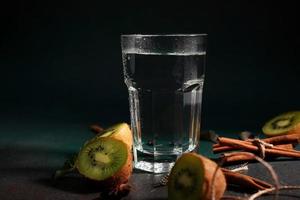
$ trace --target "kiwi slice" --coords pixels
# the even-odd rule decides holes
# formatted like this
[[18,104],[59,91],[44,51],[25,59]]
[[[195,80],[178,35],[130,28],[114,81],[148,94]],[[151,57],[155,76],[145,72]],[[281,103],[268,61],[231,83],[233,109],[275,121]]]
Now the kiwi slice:
[[109,137],[102,137],[87,143],[83,147],[79,153],[76,162],[76,166],[79,172],[86,177],[95,180],[101,181],[113,176],[125,165],[128,159],[128,150],[127,145],[123,142],[119,140]]
[[[169,178],[168,185],[168,199],[173,200],[197,200],[201,199],[204,200],[208,200],[212,199],[212,188],[214,188],[214,196],[216,200],[220,199],[223,195],[226,188],[226,181],[223,172],[218,168],[217,170],[217,164],[211,160],[205,157],[195,153],[185,153],[177,160],[174,166],[171,171]],[[213,178],[215,179],[213,184]]]
[[285,134],[290,134],[298,132],[300,133],[300,111],[291,111],[279,115],[275,117],[270,120],[263,126],[262,130],[265,135],[269,136],[273,136]]
[[172,169],[169,179],[168,186],[168,198],[172,200],[193,199],[198,199],[202,196],[202,192],[201,187],[203,185],[204,175],[204,170],[198,170],[203,168],[203,165],[199,159],[195,159],[195,157],[190,154],[185,154],[179,158],[176,163]]

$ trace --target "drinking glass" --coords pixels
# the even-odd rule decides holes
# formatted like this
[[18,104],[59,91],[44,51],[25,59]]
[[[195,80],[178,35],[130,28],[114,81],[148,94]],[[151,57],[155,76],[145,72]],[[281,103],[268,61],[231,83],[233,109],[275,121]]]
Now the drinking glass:
[[201,112],[202,94],[204,81],[207,34],[180,34],[158,35],[146,35],[132,34],[132,35],[121,35],[122,57],[125,83],[128,88],[131,119],[131,125],[134,141],[133,151],[135,168],[155,173],[164,173],[169,172],[177,158],[183,153],[197,150],[200,133]]

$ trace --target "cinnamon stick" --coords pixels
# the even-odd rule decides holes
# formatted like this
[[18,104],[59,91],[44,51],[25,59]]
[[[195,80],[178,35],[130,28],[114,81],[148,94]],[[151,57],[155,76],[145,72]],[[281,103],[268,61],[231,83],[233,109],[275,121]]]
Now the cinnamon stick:
[[[250,151],[251,152],[255,151],[255,152],[259,151],[259,148],[251,143],[251,142],[234,139],[231,138],[219,137],[218,140],[221,145],[224,145],[237,147],[246,151]],[[266,155],[280,156],[287,157],[300,158],[300,151],[285,149],[278,147],[274,146],[276,147],[270,148],[266,148],[265,151]]]
[[263,139],[261,139],[265,142],[272,144],[281,144],[294,143],[298,144],[300,141],[300,134],[291,134],[287,135],[281,135],[267,138]]
[[218,146],[215,146],[214,148],[214,145],[212,150],[214,154],[215,152],[215,154],[218,153],[229,151],[238,150],[239,148],[235,146],[225,145],[220,145],[218,142]]
[[[218,147],[213,148],[213,153],[220,153],[228,151],[239,150],[239,147],[226,145],[222,146],[223,145],[219,145]],[[293,144],[277,144],[279,145],[275,145],[275,147],[278,147],[282,149],[286,149],[293,150]]]
[[[276,136],[268,138],[260,139],[264,142],[269,143],[274,145],[287,144],[299,144],[300,142],[300,134],[292,134],[288,135],[284,135]],[[233,146],[227,145],[222,145],[219,143],[215,144],[213,144],[213,151],[214,153],[218,153],[226,151],[237,150],[238,148]],[[245,141],[253,141],[253,139],[249,139]]]
[[294,149],[293,144],[281,144],[279,145],[275,145],[275,147],[278,147],[283,149],[292,150]]
[[90,130],[94,133],[97,134],[103,131],[104,129],[100,126],[95,124],[90,126]]
[[[252,156],[248,156],[250,155],[245,154],[242,152],[235,152],[235,154],[233,155],[229,154],[229,155],[226,153],[223,154],[223,161],[225,165],[225,163],[229,164],[227,163],[239,162],[243,161],[243,162],[255,160],[256,159]],[[276,145],[279,146],[284,146],[283,148],[289,149],[287,148],[292,148],[292,145],[290,144],[286,144],[288,145]],[[278,157],[276,156],[271,156],[271,155],[267,157],[271,158],[269,157],[273,158],[271,157]]]
[[261,190],[262,190],[273,187],[272,186],[272,185],[266,182],[259,179],[257,179],[253,177],[228,170],[229,169],[222,168],[222,172],[224,173],[226,180],[227,183],[229,184],[238,185],[246,189]]
[[223,160],[224,164],[227,163],[237,162],[242,161],[246,161],[244,162],[248,161],[255,160],[255,158],[251,156],[247,155],[237,152],[235,155],[227,156],[226,152],[224,155],[223,153]]

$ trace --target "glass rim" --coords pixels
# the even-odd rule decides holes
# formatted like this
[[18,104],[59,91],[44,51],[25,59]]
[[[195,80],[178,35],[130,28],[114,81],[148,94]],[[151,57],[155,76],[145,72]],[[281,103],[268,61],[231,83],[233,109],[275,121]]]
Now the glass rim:
[[121,37],[193,37],[206,36],[209,34],[205,33],[201,33],[199,34],[121,34]]

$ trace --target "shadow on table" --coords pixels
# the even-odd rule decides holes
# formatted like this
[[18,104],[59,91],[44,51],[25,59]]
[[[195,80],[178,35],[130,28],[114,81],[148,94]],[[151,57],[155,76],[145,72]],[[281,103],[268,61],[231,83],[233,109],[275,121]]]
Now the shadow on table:
[[[73,154],[73,152],[52,147],[17,145],[18,146],[4,147],[0,147],[0,175],[2,175],[10,180],[27,185],[29,189],[33,183],[34,188],[40,189],[49,188],[45,191],[51,191],[54,195],[59,194],[63,194],[63,192],[77,194],[91,194],[92,198],[99,197],[103,187],[99,186],[99,184],[82,177],[80,174],[69,174],[57,180],[52,179],[53,173],[62,166],[65,160]],[[130,180],[130,184],[132,184],[132,189],[128,196],[122,198],[125,200],[133,200],[137,199],[152,200],[162,200],[167,198],[167,192],[165,187],[153,189],[153,183],[157,182],[161,177],[135,169]],[[97,198],[93,200],[101,200],[101,198]],[[58,191],[63,191],[62,193]]]
[[46,178],[37,180],[37,183],[41,184],[45,186],[50,187],[69,192],[81,194],[98,193],[102,192],[101,191],[101,186],[98,184],[92,181],[86,179],[82,177],[76,175],[72,176],[69,176],[63,177],[57,180],[52,179],[50,178]]
[[[60,190],[73,193],[82,194],[99,193],[99,197],[90,200],[107,200],[108,198],[104,196],[105,197],[101,197],[101,186],[98,184],[92,181],[87,180],[81,177],[74,176],[71,177],[64,177],[58,180],[46,179],[42,179],[38,180],[38,183],[48,187],[53,187]],[[109,199],[135,200],[140,199],[140,195],[142,194],[137,194],[135,189],[133,189],[129,194],[121,198],[119,197],[114,197],[116,198],[109,197]],[[142,200],[166,200],[166,198],[155,197],[151,197],[151,195],[149,195],[149,190],[148,193],[148,198],[146,194],[141,195],[143,196]]]

